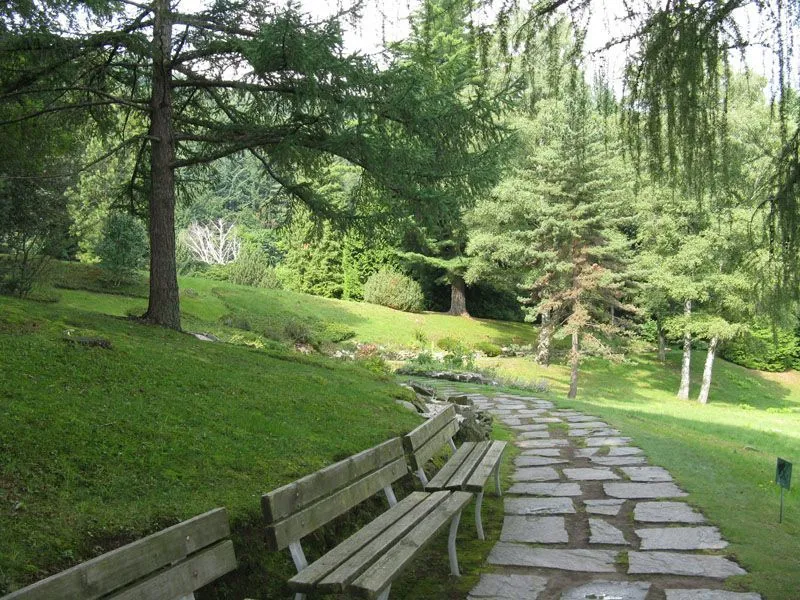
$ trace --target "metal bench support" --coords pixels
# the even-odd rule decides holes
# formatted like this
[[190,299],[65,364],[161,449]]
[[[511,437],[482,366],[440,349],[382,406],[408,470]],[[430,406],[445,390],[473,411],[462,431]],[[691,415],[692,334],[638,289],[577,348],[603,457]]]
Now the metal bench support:
[[460,574],[456,549],[456,538],[462,510],[454,515],[451,522],[448,541],[448,550],[451,570],[451,574],[458,577]]
[[[307,567],[308,563],[299,540],[289,544],[289,550],[298,573]],[[294,597],[294,600],[306,600],[306,594],[297,592]]]

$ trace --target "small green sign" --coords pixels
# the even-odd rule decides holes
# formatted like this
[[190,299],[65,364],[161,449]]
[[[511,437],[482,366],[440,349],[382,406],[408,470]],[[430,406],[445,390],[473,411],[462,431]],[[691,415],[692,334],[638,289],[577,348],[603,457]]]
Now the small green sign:
[[778,457],[777,462],[776,475],[775,482],[782,488],[788,490],[790,489],[791,476],[792,472],[792,463]]

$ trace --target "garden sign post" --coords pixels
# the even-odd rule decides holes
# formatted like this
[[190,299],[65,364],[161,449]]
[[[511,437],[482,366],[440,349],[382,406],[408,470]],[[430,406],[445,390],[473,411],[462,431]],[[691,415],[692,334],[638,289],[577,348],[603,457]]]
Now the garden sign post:
[[783,507],[783,497],[784,489],[788,490],[790,487],[792,468],[792,463],[781,458],[777,458],[776,477],[775,481],[780,487],[780,508],[779,523],[782,523]]

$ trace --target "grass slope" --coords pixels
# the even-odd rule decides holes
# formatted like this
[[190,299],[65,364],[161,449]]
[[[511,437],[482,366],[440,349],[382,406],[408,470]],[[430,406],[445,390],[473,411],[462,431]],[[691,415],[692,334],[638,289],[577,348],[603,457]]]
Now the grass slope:
[[[469,318],[456,318],[440,313],[407,313],[372,304],[324,298],[290,291],[260,289],[193,277],[180,278],[182,309],[185,329],[214,329],[223,320],[234,316],[247,322],[253,331],[272,337],[281,333],[286,322],[292,320],[333,325],[352,330],[357,340],[393,347],[409,347],[419,343],[414,334],[423,334],[428,341],[435,342],[444,337],[455,337],[470,346],[482,341],[500,344],[516,343],[527,344],[535,341],[535,329],[528,324]],[[53,263],[53,278],[58,286],[68,286],[73,289],[59,289],[54,292],[62,305],[83,308],[90,306],[99,312],[115,315],[142,314],[147,307],[146,288],[143,284],[118,289],[129,295],[97,294],[91,291],[102,289],[98,284],[99,269],[93,266],[63,263]]]
[[[377,376],[361,368],[301,356],[198,341],[193,337],[78,308],[1,298],[0,303],[0,370],[3,374],[0,401],[0,594],[162,526],[225,504],[240,532],[260,522],[259,494],[412,428],[420,420],[391,399],[402,392],[390,378]],[[68,329],[81,336],[100,336],[113,342],[112,350],[72,344],[62,338]],[[268,565],[272,572],[265,589],[279,590],[288,559],[282,555]],[[105,308],[107,297],[90,295],[83,305]],[[258,528],[255,545],[264,545]]]
[[[767,600],[795,599],[800,589],[800,497],[795,489],[786,495],[784,522],[778,525],[779,491],[774,482],[776,456],[800,463],[800,382],[795,374],[763,374],[717,360],[709,405],[677,400],[680,354],[672,351],[665,366],[648,355],[635,356],[620,365],[590,358],[582,367],[578,400],[565,400],[569,382],[568,368],[557,364],[544,369],[527,359],[487,359],[484,364],[495,368],[501,374],[522,379],[548,378],[553,388],[549,396],[563,406],[574,407],[602,417],[642,447],[653,464],[667,467],[684,489],[690,493],[688,500],[702,509],[731,543],[729,550],[751,573],[733,581],[735,585],[760,591]],[[692,394],[698,392],[705,353],[694,352]]]

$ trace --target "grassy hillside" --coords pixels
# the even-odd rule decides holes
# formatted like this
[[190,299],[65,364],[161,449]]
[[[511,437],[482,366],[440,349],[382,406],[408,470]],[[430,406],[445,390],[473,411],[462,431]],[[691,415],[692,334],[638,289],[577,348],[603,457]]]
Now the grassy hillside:
[[[569,382],[568,367],[556,364],[544,369],[526,358],[487,359],[483,362],[505,376],[532,380],[547,378],[553,388],[549,395],[563,406],[571,406],[599,416],[629,435],[644,449],[652,463],[668,468],[690,495],[688,500],[701,508],[731,542],[730,552],[752,573],[739,579],[742,586],[762,592],[765,599],[783,600],[796,597],[800,586],[800,571],[797,567],[800,554],[800,496],[795,488],[785,495],[784,523],[778,524],[779,490],[774,483],[776,457],[782,457],[800,465],[800,378],[797,373],[779,374],[758,373],[720,360],[716,366],[709,405],[677,400],[680,352],[670,352],[666,366],[649,355],[634,356],[621,365],[593,359],[583,364],[578,400],[565,400]],[[692,394],[698,392],[705,353],[694,352]]]
[[[377,376],[359,367],[299,356],[198,341],[191,336],[67,306],[0,298],[0,373],[0,532],[0,593],[97,553],[101,549],[222,504],[228,507],[235,522],[258,523],[260,493],[412,428],[420,420],[392,400],[403,392],[390,378]],[[66,330],[74,336],[99,336],[112,342],[112,348],[84,347],[64,340]]]
[[[185,329],[214,329],[227,320],[245,325],[255,333],[266,333],[268,337],[279,335],[288,320],[298,320],[314,325],[327,325],[354,332],[355,339],[392,347],[408,347],[421,344],[415,336],[423,335],[430,343],[444,337],[454,337],[469,345],[484,341],[500,344],[516,343],[525,344],[533,342],[536,336],[534,328],[527,324],[478,319],[455,318],[441,313],[407,313],[372,304],[323,298],[289,291],[259,289],[200,278],[187,277],[180,280],[182,309]],[[113,315],[142,314],[146,308],[147,290],[143,284],[114,290],[130,295],[90,293],[97,289],[109,290],[98,285],[99,269],[85,265],[55,263],[53,280],[61,288],[46,292],[59,298],[62,305],[81,308],[91,306],[100,312]]]

